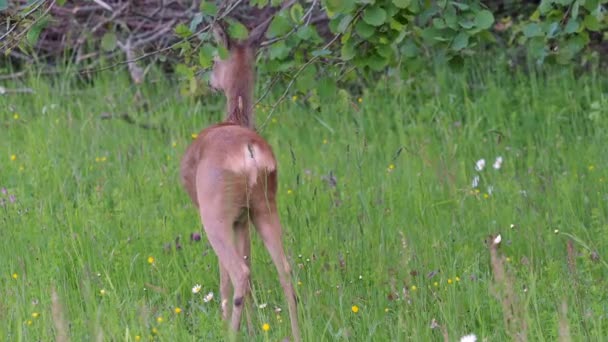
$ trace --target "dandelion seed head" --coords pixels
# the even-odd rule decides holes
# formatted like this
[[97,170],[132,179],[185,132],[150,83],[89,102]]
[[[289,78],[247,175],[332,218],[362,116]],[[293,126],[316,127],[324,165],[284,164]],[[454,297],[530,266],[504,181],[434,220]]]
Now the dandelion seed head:
[[476,342],[477,340],[477,339],[476,335],[472,334],[470,334],[461,337],[460,342]]
[[474,188],[478,187],[480,179],[480,178],[477,174],[475,177],[474,175],[472,182],[471,181],[472,188]]
[[499,234],[494,238],[493,243],[493,245],[497,245],[500,244],[500,243],[502,239],[500,234]]
[[503,158],[500,156],[498,156],[493,164],[493,168],[497,170],[500,169],[503,161]]

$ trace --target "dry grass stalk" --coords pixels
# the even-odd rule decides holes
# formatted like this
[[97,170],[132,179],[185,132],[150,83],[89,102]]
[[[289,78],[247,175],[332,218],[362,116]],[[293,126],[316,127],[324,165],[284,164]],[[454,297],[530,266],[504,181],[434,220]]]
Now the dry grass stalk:
[[61,303],[58,295],[54,286],[51,288],[51,292],[52,308],[51,306],[52,313],[52,317],[55,327],[56,335],[55,342],[69,342],[68,333],[68,327],[64,315],[64,310]]
[[568,307],[566,300],[564,299],[561,304],[559,319],[559,342],[568,342],[572,341],[570,333],[570,327],[569,322],[567,317]]
[[514,280],[512,274],[505,269],[505,258],[499,253],[498,248],[500,239],[498,239],[494,236],[490,236],[489,243],[489,247],[491,260],[491,264],[494,280],[491,289],[492,293],[501,304],[503,313],[503,317],[506,330],[512,340],[520,342],[527,341],[527,325],[525,319],[525,309],[519,298],[514,290]]

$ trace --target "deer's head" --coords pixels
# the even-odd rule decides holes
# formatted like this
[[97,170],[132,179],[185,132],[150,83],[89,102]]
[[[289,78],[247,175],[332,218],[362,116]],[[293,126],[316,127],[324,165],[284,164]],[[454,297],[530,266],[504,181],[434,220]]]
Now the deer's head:
[[213,25],[213,31],[214,37],[218,45],[222,46],[228,50],[229,54],[227,59],[221,59],[218,55],[215,58],[210,81],[211,88],[224,92],[228,97],[232,93],[241,89],[253,89],[256,53],[259,46],[269,25],[270,20],[267,20],[252,30],[246,40],[235,40],[230,38],[221,24],[217,23]]

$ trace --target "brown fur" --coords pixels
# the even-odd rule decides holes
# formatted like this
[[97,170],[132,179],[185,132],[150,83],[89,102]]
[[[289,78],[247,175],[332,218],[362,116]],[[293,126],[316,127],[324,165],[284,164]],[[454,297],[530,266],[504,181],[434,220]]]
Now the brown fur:
[[[222,301],[223,319],[230,317],[233,330],[239,330],[243,307],[248,303],[250,287],[250,252],[249,219],[253,222],[271,256],[279,274],[279,278],[287,299],[294,340],[300,341],[295,294],[291,278],[291,269],[282,247],[282,231],[276,204],[277,182],[277,164],[271,146],[252,129],[254,123],[252,105],[254,82],[254,64],[256,44],[264,30],[254,30],[248,41],[243,43],[230,42],[223,31],[217,27],[216,38],[230,50],[230,57],[226,60],[216,60],[210,84],[225,93],[227,101],[227,113],[225,121],[202,130],[195,141],[187,149],[181,163],[181,176],[185,189],[198,209],[208,239],[218,257],[220,266],[220,290]],[[227,304],[232,290],[232,308]]]

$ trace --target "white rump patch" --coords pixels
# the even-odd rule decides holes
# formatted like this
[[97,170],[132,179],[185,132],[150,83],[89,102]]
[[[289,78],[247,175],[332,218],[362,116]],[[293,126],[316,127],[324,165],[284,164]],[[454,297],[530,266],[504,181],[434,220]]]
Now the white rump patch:
[[259,171],[264,171],[271,172],[275,170],[276,166],[275,161],[270,151],[266,151],[255,144],[250,143],[243,146],[241,153],[227,158],[226,161],[225,167],[233,172],[242,174],[247,176],[249,185],[252,186],[256,184]]

